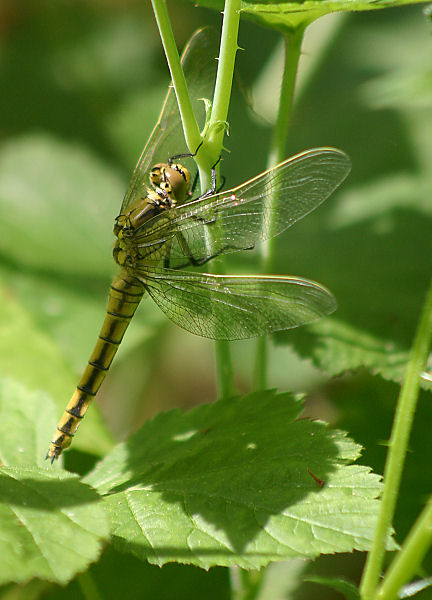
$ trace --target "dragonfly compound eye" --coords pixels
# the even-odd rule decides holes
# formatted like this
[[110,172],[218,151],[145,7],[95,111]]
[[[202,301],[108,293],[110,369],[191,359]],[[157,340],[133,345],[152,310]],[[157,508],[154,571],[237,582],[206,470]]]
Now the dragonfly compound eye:
[[174,195],[178,202],[183,202],[187,198],[190,185],[190,173],[186,168],[178,164],[174,164],[165,167],[163,177],[170,185],[172,194]]

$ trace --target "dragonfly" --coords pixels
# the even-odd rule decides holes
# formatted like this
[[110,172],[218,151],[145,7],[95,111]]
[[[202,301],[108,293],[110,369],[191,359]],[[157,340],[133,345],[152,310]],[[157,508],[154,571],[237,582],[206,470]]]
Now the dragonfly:
[[[106,315],[95,347],[77,387],[60,420],[46,456],[52,463],[69,446],[88,407],[98,392],[131,320],[143,296],[148,294],[173,322],[192,333],[212,339],[234,340],[250,338],[303,325],[333,312],[337,303],[330,291],[317,282],[293,276],[247,276],[204,273],[197,269],[216,257],[253,247],[259,242],[278,235],[317,207],[343,182],[350,170],[350,160],[344,152],[333,148],[318,148],[306,151],[286,160],[233,189],[223,192],[213,190],[191,201],[191,184],[195,174],[165,154],[165,162],[158,160],[175,139],[179,121],[174,95],[170,89],[158,122],[136,166],[114,227],[116,239],[112,255],[121,269],[111,285]],[[212,79],[207,73],[213,66],[214,46],[206,30],[201,30],[192,39],[181,61],[194,98],[200,98]]]

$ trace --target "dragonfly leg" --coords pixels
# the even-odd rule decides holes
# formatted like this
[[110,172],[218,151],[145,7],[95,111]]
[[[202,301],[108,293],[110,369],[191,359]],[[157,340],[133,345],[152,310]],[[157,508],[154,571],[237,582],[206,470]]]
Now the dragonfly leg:
[[166,241],[166,253],[164,259],[164,267],[168,269],[170,268],[170,256],[171,246],[172,244],[170,239],[167,243]]
[[221,161],[222,157],[221,154],[218,159],[211,168],[211,174],[212,184],[210,189],[203,194],[197,198],[197,200],[205,198],[214,194],[218,191],[222,188],[225,182],[225,178],[223,178],[223,181],[219,189],[219,190],[217,190],[216,181],[216,168],[218,164]]
[[[203,194],[195,199],[201,199],[214,194],[221,190],[225,183],[225,177],[222,178],[222,183],[218,189],[216,185],[216,168],[218,164],[221,161],[222,157],[221,154],[218,159],[211,168],[211,177],[212,181],[211,188]],[[185,153],[172,156],[168,159],[168,163],[171,167],[173,161],[184,158],[192,158],[196,156],[199,150],[203,144],[202,140],[194,153]],[[189,194],[192,198],[198,181],[198,172],[195,176],[194,181]]]
[[[247,248],[241,248],[228,244],[219,249],[219,250],[210,256],[198,259],[194,257],[186,240],[183,235],[179,232],[176,237],[185,255],[188,259],[188,263],[181,265],[175,267],[175,269],[181,269],[185,268],[190,265],[197,266],[201,266],[213,259],[229,251],[246,250],[250,250],[254,249],[255,245],[254,244]],[[169,263],[170,259],[169,252],[165,258],[165,268],[171,268]]]
[[199,150],[203,144],[203,141],[201,141],[194,153],[186,153],[175,155],[169,158],[167,163],[171,166],[173,162],[173,161],[184,158],[192,158],[196,156]]

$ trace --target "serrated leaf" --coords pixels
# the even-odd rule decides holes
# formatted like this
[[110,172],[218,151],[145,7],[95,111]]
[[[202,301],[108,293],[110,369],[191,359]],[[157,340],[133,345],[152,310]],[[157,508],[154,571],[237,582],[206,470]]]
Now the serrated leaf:
[[[419,3],[419,0],[337,0],[311,0],[292,2],[286,2],[285,0],[249,1],[242,0],[241,5],[241,13],[262,25],[277,29],[294,29],[306,26],[320,17],[330,13],[337,12],[368,11]],[[197,0],[196,4],[220,11],[224,8],[223,0]],[[429,0],[420,0],[424,2]]]
[[[362,462],[371,466],[379,472],[383,471],[388,445],[388,438],[394,414],[396,401],[400,390],[398,385],[363,372],[355,376],[341,378],[333,381],[326,390],[326,397],[336,410],[338,417],[338,425],[349,431],[354,438],[360,440],[365,449],[362,455]],[[430,494],[430,478],[425,475],[425,462],[429,463],[431,454],[430,435],[430,424],[432,420],[432,406],[429,393],[421,392],[417,404],[416,415],[410,437],[409,450],[405,459],[404,474],[398,496],[397,509],[393,523],[397,532],[397,540],[402,543],[424,506],[425,500]]]
[[38,270],[101,277],[109,277],[112,267],[110,252],[113,238],[112,223],[120,205],[124,190],[123,183],[87,149],[62,143],[51,137],[41,135],[28,137],[6,143],[0,151],[0,218],[2,225],[0,240],[0,252],[6,255],[8,259]]
[[294,274],[313,274],[333,291],[338,301],[338,310],[331,318],[322,320],[304,329],[278,335],[277,340],[292,343],[301,356],[312,357],[314,363],[326,372],[337,375],[345,371],[364,367],[388,379],[400,382],[404,375],[407,359],[432,269],[432,240],[429,233],[432,213],[428,199],[432,185],[430,179],[399,174],[377,180],[350,192],[345,190],[330,202],[324,219],[318,215],[313,215],[290,232],[289,240],[282,239],[279,248],[278,258],[281,270],[286,255],[292,257]]
[[[358,458],[359,448],[341,432],[327,430],[323,423],[296,419],[301,408],[300,400],[288,394],[277,395],[273,392],[262,392],[234,400],[201,406],[185,414],[177,410],[160,415],[146,425],[126,443],[117,446],[85,480],[105,496],[115,543],[121,549],[160,565],[172,561],[195,564],[202,567],[238,565],[245,568],[256,568],[275,560],[368,548],[371,540],[378,507],[379,477],[370,473],[368,468],[346,464]],[[314,477],[325,481],[321,488]]]
[[[75,377],[67,367],[57,348],[43,331],[36,326],[26,311],[12,298],[7,295],[0,288],[0,297],[2,309],[0,313],[0,375],[12,377],[31,390],[44,390],[55,402],[57,406],[57,419],[60,414],[76,385]],[[110,437],[96,407],[89,414],[87,425],[82,434],[78,437],[76,446],[94,453],[107,451],[110,446]],[[25,411],[28,401],[26,397],[18,393],[12,397],[13,401]],[[53,428],[45,441],[46,448],[54,432]],[[0,398],[0,403],[4,401],[9,402],[10,398],[6,393],[4,399]],[[44,450],[41,455],[46,455]]]
[[360,600],[360,594],[358,588],[352,583],[341,578],[335,577],[327,577],[317,576],[309,576],[305,578],[305,581],[316,583],[329,587],[338,591],[343,595],[346,600]]
[[0,537],[0,583],[13,582],[25,582],[35,577],[63,584],[97,558],[102,548],[102,541],[108,536],[108,521],[98,494],[75,476],[60,470],[57,466],[47,466],[45,459],[47,444],[56,422],[55,406],[47,395],[41,392],[30,393],[21,385],[11,379],[1,378],[0,384],[0,529],[2,533]]
[[103,541],[108,535],[107,519],[101,502],[95,491],[79,481],[78,477],[58,470],[23,467],[1,467],[0,472],[0,550],[2,558],[0,562],[0,583],[13,582],[25,582],[35,577],[63,584],[70,580],[76,573],[85,569],[90,561],[96,560],[100,553]]
[[378,374],[387,379],[397,381],[402,380],[408,358],[408,348],[402,348],[393,340],[383,338],[335,318],[324,320],[316,326],[312,326],[293,339],[295,347],[300,356],[309,357],[312,352],[314,363],[324,371],[333,375],[339,375],[347,371],[366,367],[374,374]]
[[98,600],[115,600],[123,598],[127,600],[191,600],[195,599],[216,600],[230,600],[231,596],[230,590],[229,571],[223,568],[215,568],[207,571],[191,566],[172,564],[166,565],[162,568],[144,562],[130,555],[115,551],[112,546],[108,546],[99,560],[90,566],[89,572],[84,575],[78,582],[76,578],[66,587],[61,589],[55,588],[48,593],[33,599],[26,596],[18,598],[4,598],[0,596],[1,600],[59,600],[77,600],[83,598],[81,583],[93,583],[86,588],[90,591],[96,589],[98,594]]

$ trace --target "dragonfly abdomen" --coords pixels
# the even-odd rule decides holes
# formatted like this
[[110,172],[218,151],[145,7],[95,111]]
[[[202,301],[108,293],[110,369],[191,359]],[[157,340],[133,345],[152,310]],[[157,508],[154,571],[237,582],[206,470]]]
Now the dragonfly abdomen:
[[56,432],[51,442],[46,458],[54,461],[71,443],[73,437],[90,403],[96,394],[104,379],[131,319],[144,293],[144,289],[140,282],[122,269],[111,285],[107,311],[96,345],[76,389],[63,414],[57,426]]

